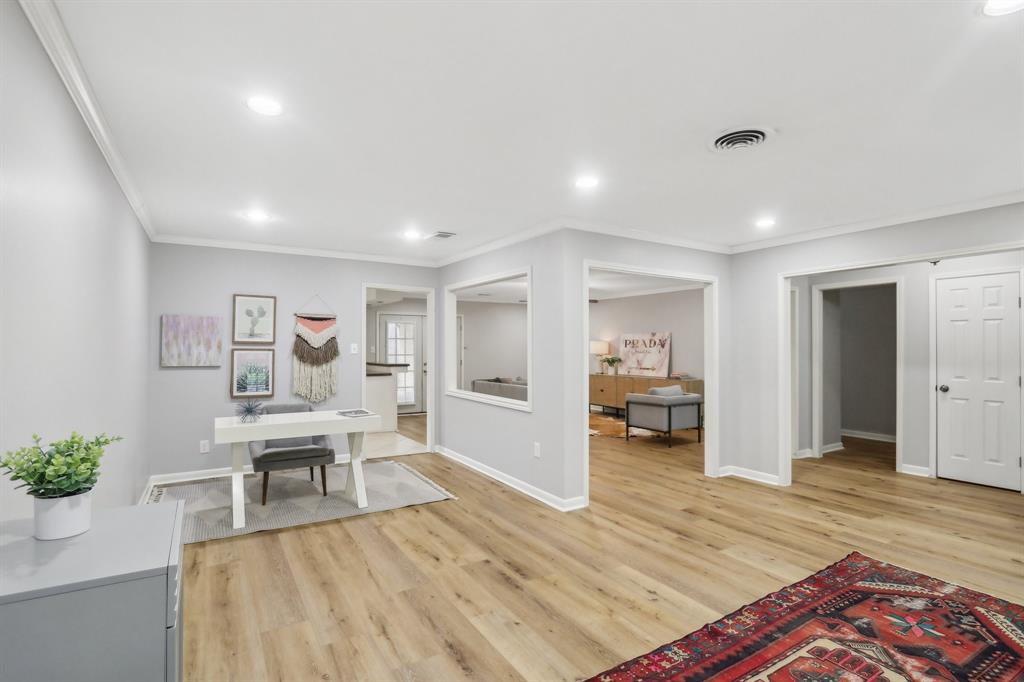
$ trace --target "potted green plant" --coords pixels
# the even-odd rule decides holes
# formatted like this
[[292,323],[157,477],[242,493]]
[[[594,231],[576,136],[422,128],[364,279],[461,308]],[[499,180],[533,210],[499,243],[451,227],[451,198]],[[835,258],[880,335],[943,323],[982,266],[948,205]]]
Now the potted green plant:
[[608,366],[608,374],[615,375],[616,373],[616,366],[622,362],[621,357],[610,355],[602,358],[601,362]]
[[80,534],[88,530],[91,523],[91,491],[98,479],[100,459],[106,446],[123,439],[118,436],[111,437],[103,434],[88,440],[73,431],[69,438],[53,442],[45,447],[41,446],[41,438],[33,433],[33,444],[6,453],[0,461],[0,466],[13,481],[21,481],[19,488],[25,488],[34,499],[35,537],[41,540],[53,540]]

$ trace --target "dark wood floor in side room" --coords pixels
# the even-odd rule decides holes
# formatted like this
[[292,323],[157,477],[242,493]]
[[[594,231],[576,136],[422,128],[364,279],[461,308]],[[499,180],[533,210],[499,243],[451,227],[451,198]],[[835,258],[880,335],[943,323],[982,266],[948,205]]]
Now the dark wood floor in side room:
[[419,443],[426,443],[427,439],[426,414],[414,414],[412,415],[400,415],[398,418],[398,433]]
[[415,455],[401,459],[452,491],[458,500],[187,546],[185,552],[185,679],[190,680],[558,680],[588,676],[678,637],[769,592],[800,579],[854,550],[1021,603],[1024,597],[1024,496],[1014,492],[895,474],[891,457],[875,446],[851,441],[844,452],[794,463],[794,485],[784,490],[738,479],[705,479],[701,451],[687,432],[679,432],[670,451],[660,439],[591,438],[592,505],[585,510],[564,515],[435,454]]

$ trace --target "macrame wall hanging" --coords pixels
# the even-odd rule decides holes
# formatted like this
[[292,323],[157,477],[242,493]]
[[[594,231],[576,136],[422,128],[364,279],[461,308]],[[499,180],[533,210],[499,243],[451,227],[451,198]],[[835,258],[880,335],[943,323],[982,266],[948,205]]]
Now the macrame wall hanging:
[[[337,339],[338,331],[336,317],[333,313],[301,312],[295,314],[296,322],[294,332],[296,336],[293,347],[293,393],[312,403],[322,402],[335,394],[337,389],[337,360],[340,354]],[[319,296],[314,296],[319,300],[323,303]]]

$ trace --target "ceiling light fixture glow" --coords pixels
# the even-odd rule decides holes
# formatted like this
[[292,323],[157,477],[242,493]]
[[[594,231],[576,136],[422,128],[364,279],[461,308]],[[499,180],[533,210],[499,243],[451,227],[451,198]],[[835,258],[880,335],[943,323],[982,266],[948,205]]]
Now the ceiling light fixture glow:
[[776,222],[775,218],[768,216],[763,217],[759,218],[755,221],[755,226],[760,229],[769,229],[775,226]]
[[987,0],[983,10],[984,14],[991,16],[1001,16],[1024,10],[1024,0]]
[[244,213],[244,217],[251,222],[256,223],[267,223],[270,219],[270,215],[264,210],[254,208],[249,210]]
[[246,103],[249,109],[259,114],[266,116],[277,116],[281,114],[283,109],[281,103],[274,99],[263,95],[257,95],[249,98]]
[[403,238],[408,241],[420,241],[423,237],[422,233],[415,227],[410,227],[403,232]]
[[588,191],[596,189],[600,184],[600,178],[594,175],[584,175],[576,178],[575,183],[575,187],[580,190]]

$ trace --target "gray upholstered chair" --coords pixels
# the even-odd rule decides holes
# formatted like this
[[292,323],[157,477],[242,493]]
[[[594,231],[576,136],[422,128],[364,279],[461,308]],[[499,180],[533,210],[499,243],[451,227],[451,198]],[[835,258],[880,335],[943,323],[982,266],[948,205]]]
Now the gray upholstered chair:
[[628,393],[625,400],[626,410],[626,439],[629,440],[629,427],[636,427],[666,434],[669,448],[671,446],[671,436],[674,429],[697,428],[698,442],[702,442],[702,410],[703,396],[699,394],[684,393],[679,385],[651,388],[647,394]]
[[[263,472],[262,491],[262,505],[266,504],[270,472],[308,467],[310,471],[310,481],[314,480],[313,466],[320,466],[323,495],[327,495],[326,480],[326,465],[334,463],[335,453],[329,435],[285,438],[249,442],[249,449],[254,472]],[[304,412],[313,412],[312,406],[305,403],[291,403],[287,404],[267,405],[264,409],[265,414]]]

